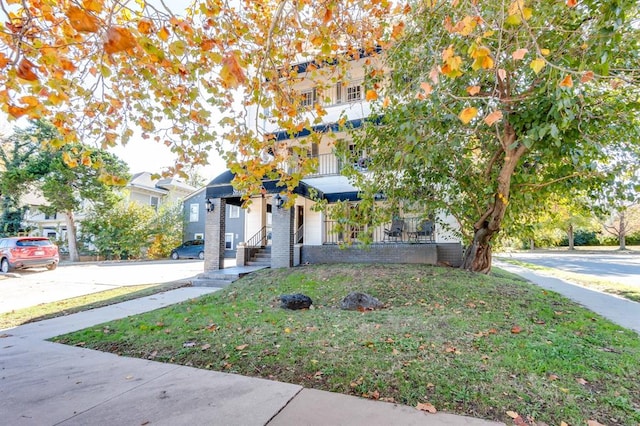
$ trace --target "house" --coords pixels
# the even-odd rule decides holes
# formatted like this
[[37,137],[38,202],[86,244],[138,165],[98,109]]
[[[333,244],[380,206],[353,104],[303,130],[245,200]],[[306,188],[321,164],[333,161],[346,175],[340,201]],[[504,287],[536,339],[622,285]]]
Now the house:
[[171,178],[155,179],[151,173],[147,172],[141,172],[133,175],[127,184],[125,188],[128,194],[127,200],[145,205],[151,205],[157,210],[159,206],[165,204],[169,205],[179,203],[187,196],[197,190],[192,186],[187,184],[176,178]]
[[[353,164],[363,173],[368,173],[365,153],[359,153],[354,145],[347,146],[347,157],[339,158],[334,149],[335,141],[349,142],[349,135],[340,129],[345,127],[359,128],[370,114],[370,107],[364,96],[364,56],[351,60],[348,81],[337,81],[330,90],[325,83],[320,97],[311,79],[303,79],[296,88],[303,97],[302,105],[311,108],[321,101],[327,113],[323,118],[323,122],[311,129],[322,136],[310,143],[310,130],[303,130],[294,135],[274,127],[266,111],[263,129],[273,136],[275,152],[280,156],[293,160],[282,167],[292,167],[297,151],[306,150],[307,155],[317,158],[318,170],[302,179],[293,192],[297,195],[294,206],[288,207],[275,180],[263,180],[263,194],[252,197],[250,206],[246,209],[245,230],[246,240],[239,246],[236,259],[238,265],[245,265],[257,253],[267,250],[271,254],[270,267],[289,267],[306,263],[356,262],[383,263],[435,263],[444,262],[456,266],[460,265],[462,258],[462,246],[452,229],[457,228],[453,217],[443,212],[429,212],[427,205],[420,214],[399,211],[400,219],[394,222],[391,217],[387,225],[349,226],[334,220],[328,210],[318,210],[312,193],[331,204],[340,201],[353,205],[360,201],[358,191],[341,172],[345,164]],[[241,206],[241,195],[230,185],[234,175],[228,171],[213,179],[206,188],[206,200],[212,206],[206,214],[205,272],[222,268],[226,205]],[[296,73],[303,76],[309,68],[317,71],[317,66],[310,67],[308,63],[300,63]],[[359,243],[365,233],[373,242],[364,250]],[[384,203],[384,196],[380,196],[380,203]]]
[[[187,196],[183,202],[183,213],[185,218],[183,236],[183,241],[199,239],[204,239],[205,231],[205,220],[208,206],[206,202],[206,186]],[[226,204],[225,218],[224,253],[225,258],[235,258],[237,245],[239,243],[245,241],[244,225],[245,219],[245,210],[236,205]]]

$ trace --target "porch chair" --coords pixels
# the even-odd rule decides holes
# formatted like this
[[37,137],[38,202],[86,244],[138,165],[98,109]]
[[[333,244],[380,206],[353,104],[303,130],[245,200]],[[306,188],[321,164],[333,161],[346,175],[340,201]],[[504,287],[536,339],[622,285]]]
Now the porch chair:
[[391,241],[392,237],[397,243],[399,237],[401,242],[405,225],[405,221],[398,219],[393,219],[390,229],[384,228],[384,237],[385,235],[384,241]]
[[416,230],[416,240],[420,241],[421,237],[430,242],[434,242],[434,234],[435,226],[432,220],[422,220],[419,224]]

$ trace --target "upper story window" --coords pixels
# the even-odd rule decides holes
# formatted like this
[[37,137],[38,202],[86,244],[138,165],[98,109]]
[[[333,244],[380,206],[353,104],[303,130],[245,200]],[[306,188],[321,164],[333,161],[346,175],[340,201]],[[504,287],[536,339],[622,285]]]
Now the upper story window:
[[362,86],[360,85],[351,85],[353,86],[348,86],[346,89],[346,101],[349,102],[353,102],[358,101],[362,99]]
[[317,92],[316,88],[313,88],[313,89],[302,91],[301,94],[302,97],[301,104],[302,107],[309,107],[315,105],[317,102]]
[[158,209],[159,203],[159,197],[154,196],[150,196],[150,205],[156,210]]
[[239,206],[231,205],[229,207],[229,218],[239,218],[240,216],[240,208]]
[[192,222],[198,222],[199,220],[199,209],[200,205],[197,203],[192,203],[190,204],[189,217],[189,221]]

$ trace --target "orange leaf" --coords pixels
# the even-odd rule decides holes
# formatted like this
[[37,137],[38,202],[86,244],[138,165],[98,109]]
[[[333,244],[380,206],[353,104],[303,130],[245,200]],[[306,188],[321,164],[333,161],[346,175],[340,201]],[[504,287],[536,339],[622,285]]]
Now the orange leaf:
[[594,78],[594,73],[591,71],[586,71],[582,76],[580,81],[583,83],[586,83],[590,81]]
[[366,98],[365,96],[366,101],[372,101],[378,99],[378,95],[376,91],[373,89],[368,89],[366,93]]
[[520,326],[516,325],[512,327],[511,332],[511,333],[516,334],[518,334],[522,332],[522,330]]
[[19,107],[12,105],[8,105],[7,110],[8,114],[17,119],[26,114],[29,109],[30,108],[25,108]]
[[571,88],[573,85],[573,83],[571,75],[570,74],[566,76],[565,77],[560,84],[561,87],[566,87]]
[[567,6],[571,8],[576,6],[577,4],[577,0],[567,0],[566,5],[567,3]]
[[111,54],[126,50],[131,48],[136,45],[136,40],[128,29],[121,27],[112,27],[108,29],[106,36],[108,38],[104,44],[104,48],[106,53]]
[[90,14],[83,9],[75,6],[70,6],[66,13],[69,20],[70,25],[77,31],[82,32],[97,32],[100,27],[100,22],[94,15]]
[[247,81],[246,77],[236,55],[232,52],[222,59],[222,68],[220,72],[220,76],[222,79],[224,85],[228,88],[236,88]]
[[465,90],[472,96],[478,94],[480,91],[480,86],[470,86]]
[[391,36],[394,39],[398,39],[404,33],[405,27],[405,22],[401,22],[396,25],[393,28]]
[[501,111],[500,110],[496,110],[487,115],[484,119],[485,123],[489,126],[491,126],[496,122],[502,119],[503,115]]
[[3,53],[0,52],[0,69],[1,69],[7,66],[6,65],[10,63],[10,61],[8,57]]
[[429,83],[424,82],[420,84],[420,86],[424,91],[425,92],[424,95],[428,95],[432,92],[433,88],[432,87]]
[[459,119],[465,124],[467,124],[476,116],[478,111],[475,107],[468,107],[463,110],[459,115]]
[[138,31],[143,34],[148,34],[152,31],[153,27],[153,25],[151,21],[145,19],[138,21]]
[[517,50],[513,52],[512,57],[515,60],[522,60],[528,51],[528,49],[522,48],[521,49],[517,49]]
[[18,65],[17,76],[25,80],[30,81],[34,81],[39,79],[32,69],[35,65],[27,59],[22,59]]
[[166,27],[162,27],[159,32],[158,35],[158,36],[161,40],[166,41],[168,40],[170,34]]
[[418,403],[416,407],[416,409],[420,410],[421,411],[425,411],[433,414],[437,413],[437,409],[431,404],[427,402],[428,403]]
[[383,103],[383,108],[387,108],[390,104],[391,102],[389,97],[385,97]]
[[333,16],[333,12],[330,8],[326,8],[325,11],[323,18],[323,22],[325,25],[331,21]]

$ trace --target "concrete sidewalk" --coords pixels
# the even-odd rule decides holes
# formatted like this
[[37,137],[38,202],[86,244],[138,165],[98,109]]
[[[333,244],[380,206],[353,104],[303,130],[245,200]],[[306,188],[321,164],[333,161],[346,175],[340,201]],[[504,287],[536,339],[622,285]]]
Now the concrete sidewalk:
[[452,426],[457,425],[487,426],[501,424],[472,418],[441,413],[428,414],[411,407],[303,388],[295,385],[133,358],[47,342],[45,339],[105,322],[156,309],[219,290],[211,287],[187,287],[115,305],[0,331],[0,425],[133,425],[280,425],[351,425],[355,426],[410,425]]
[[588,309],[604,317],[621,326],[635,331],[640,335],[640,303],[578,285],[562,279],[556,278],[546,274],[508,263],[496,260],[492,263],[500,268],[518,275],[541,287],[561,294],[578,303]]

